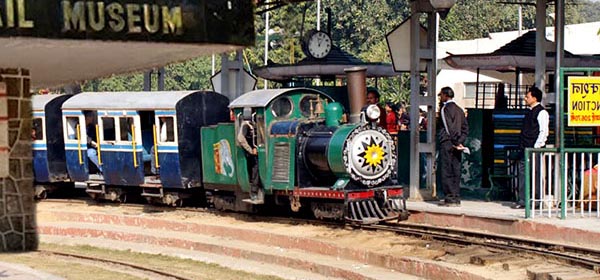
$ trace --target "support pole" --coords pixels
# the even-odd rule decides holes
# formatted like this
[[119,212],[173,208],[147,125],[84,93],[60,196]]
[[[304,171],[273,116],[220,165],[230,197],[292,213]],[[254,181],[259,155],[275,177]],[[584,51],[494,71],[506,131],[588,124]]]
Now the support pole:
[[535,83],[538,88],[546,95],[545,84],[546,86],[545,72],[546,74],[546,41],[545,37],[546,25],[546,6],[547,0],[537,0],[536,9],[536,49],[535,68],[536,66],[535,75]]
[[564,0],[555,0],[555,36],[556,48],[555,79],[554,83],[555,91],[555,143],[559,150],[558,157],[556,161],[559,165],[554,168],[555,172],[555,181],[560,182],[561,188],[561,200],[563,207],[561,207],[561,219],[566,219],[566,207],[563,206],[566,204],[566,192],[565,175],[563,172],[565,164],[563,136],[564,132],[563,105],[561,101],[563,96],[561,80],[562,71],[560,71],[564,55],[564,19],[565,15],[564,6]]
[[410,61],[410,73],[411,83],[410,102],[411,106],[410,111],[410,169],[409,192],[409,198],[412,200],[423,200],[419,190],[419,184],[420,174],[419,169],[420,165],[419,156],[419,128],[418,124],[419,116],[420,74],[420,58],[419,54],[420,50],[420,21],[419,23],[420,13],[418,11],[417,1],[410,2],[412,14],[410,20],[410,36],[411,40]]

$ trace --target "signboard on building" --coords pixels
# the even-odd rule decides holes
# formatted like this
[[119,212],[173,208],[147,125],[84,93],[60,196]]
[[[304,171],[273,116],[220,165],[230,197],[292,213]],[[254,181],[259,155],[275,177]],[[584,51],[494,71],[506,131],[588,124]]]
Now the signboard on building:
[[600,77],[574,77],[572,76],[568,78],[568,126],[600,126]]
[[9,158],[8,119],[7,92],[5,83],[0,82],[0,178],[8,177],[9,173]]
[[100,0],[88,1],[66,0],[0,0],[0,37],[29,37],[59,39],[87,39],[111,41],[175,42],[180,43],[205,43],[246,46],[254,44],[253,5],[251,0],[199,0],[195,1],[179,0],[112,0],[108,1]]

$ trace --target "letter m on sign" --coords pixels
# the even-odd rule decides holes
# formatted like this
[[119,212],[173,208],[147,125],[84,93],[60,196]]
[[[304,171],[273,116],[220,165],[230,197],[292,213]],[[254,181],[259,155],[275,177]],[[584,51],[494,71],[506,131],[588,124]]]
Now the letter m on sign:
[[0,81],[0,178],[8,177],[9,173],[9,148],[8,133],[8,105],[6,84]]

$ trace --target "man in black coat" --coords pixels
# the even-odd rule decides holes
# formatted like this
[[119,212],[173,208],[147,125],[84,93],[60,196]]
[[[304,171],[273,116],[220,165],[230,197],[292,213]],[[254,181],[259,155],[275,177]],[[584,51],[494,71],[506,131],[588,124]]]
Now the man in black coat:
[[462,153],[467,149],[463,146],[468,134],[468,124],[463,109],[456,104],[453,99],[454,93],[450,87],[443,87],[439,93],[440,101],[443,105],[440,111],[440,128],[438,133],[439,141],[439,152],[440,162],[441,182],[442,188],[446,196],[441,206],[451,206],[456,207],[460,206],[460,188],[461,166],[461,161]]

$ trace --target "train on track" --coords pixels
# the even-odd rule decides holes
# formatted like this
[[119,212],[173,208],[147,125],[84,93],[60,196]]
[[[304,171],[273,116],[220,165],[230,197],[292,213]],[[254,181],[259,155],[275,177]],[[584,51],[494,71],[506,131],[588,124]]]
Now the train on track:
[[[211,205],[218,209],[248,212],[260,211],[262,204],[288,207],[295,212],[305,209],[311,211],[319,219],[341,219],[356,223],[372,223],[392,219],[404,219],[408,217],[402,186],[395,184],[396,148],[392,137],[375,123],[382,113],[376,105],[364,109],[359,123],[342,123],[342,106],[325,93],[308,87],[251,91],[230,102],[226,96],[210,91],[147,92],[88,92],[75,95],[37,95],[33,97],[33,125],[32,134],[36,196],[43,199],[49,191],[71,184],[76,188],[84,188],[91,198],[124,202],[132,195],[141,195],[150,203],[181,206],[189,202]],[[251,199],[256,190],[252,188],[250,162],[239,137],[242,124],[245,120],[254,124],[248,139],[256,148],[258,177],[254,184],[261,195],[260,200]]]

